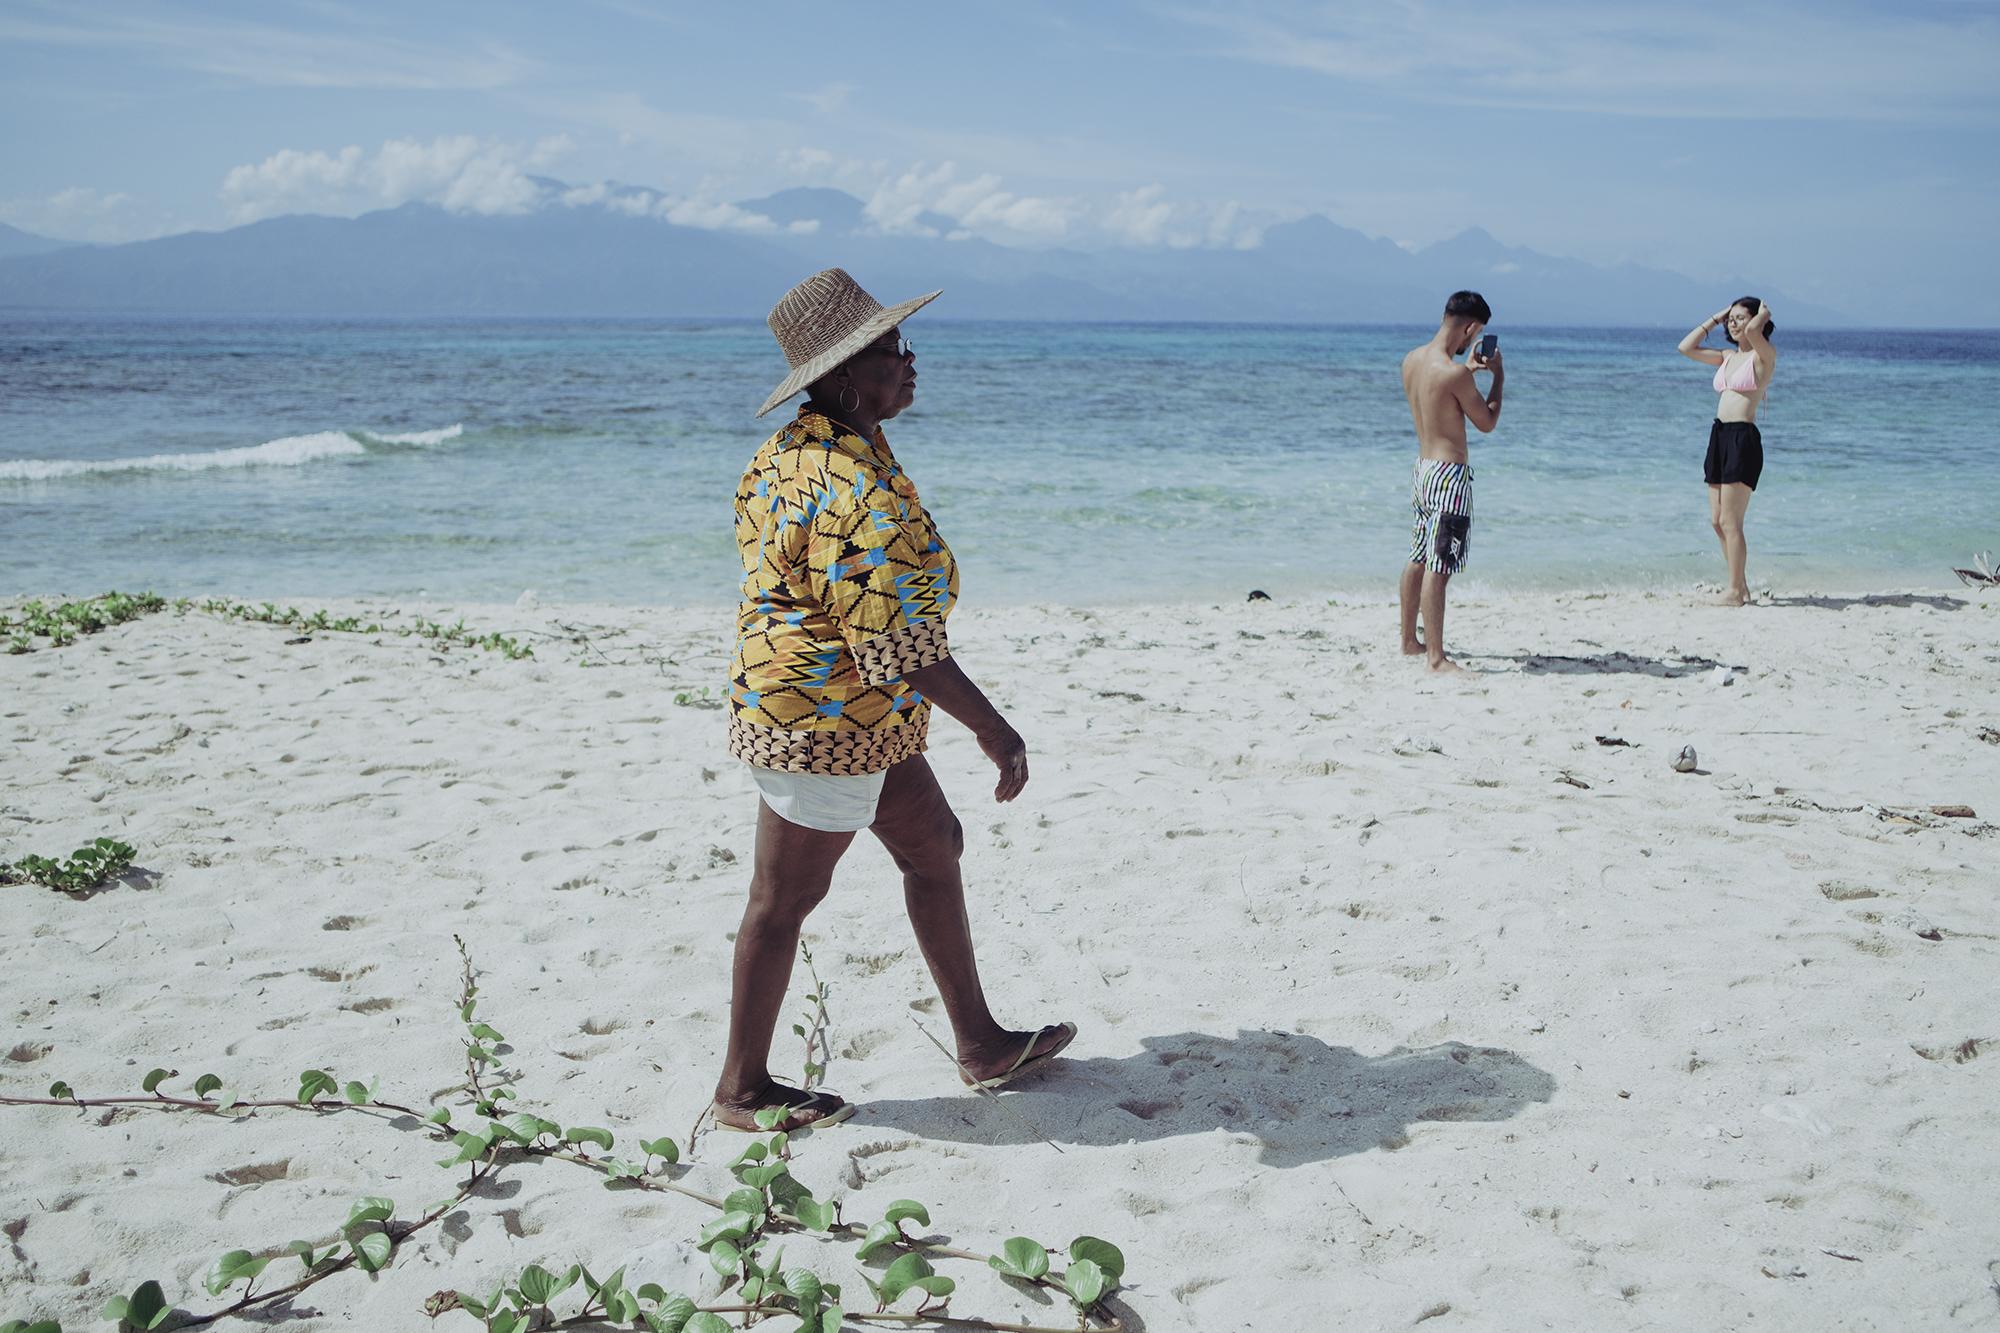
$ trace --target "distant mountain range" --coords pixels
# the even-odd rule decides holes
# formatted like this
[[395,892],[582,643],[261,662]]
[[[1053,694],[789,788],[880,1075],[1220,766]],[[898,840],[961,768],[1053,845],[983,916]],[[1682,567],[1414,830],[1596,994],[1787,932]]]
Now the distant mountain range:
[[45,253],[73,247],[74,243],[56,240],[37,235],[0,223],[0,259]]
[[1606,268],[1505,245],[1477,227],[1415,253],[1315,215],[1270,228],[1259,247],[1247,250],[1029,250],[965,237],[950,218],[924,214],[916,222],[936,235],[884,235],[871,228],[861,200],[834,189],[793,189],[738,205],[777,224],[776,231],[710,230],[677,225],[642,211],[654,193],[623,186],[584,203],[564,203],[565,184],[542,180],[542,205],[519,215],[476,216],[414,204],[355,217],[285,216],[218,232],[194,232],[116,246],[71,246],[0,225],[0,307],[137,312],[389,315],[760,317],[795,280],[821,267],[843,265],[885,301],[942,286],[952,318],[1421,324],[1434,317],[1449,292],[1466,286],[1484,292],[1499,324],[1690,325],[1744,291],[1764,295],[1795,326],[1851,323],[1839,312],[1795,302],[1746,277],[1715,285],[1636,265]]

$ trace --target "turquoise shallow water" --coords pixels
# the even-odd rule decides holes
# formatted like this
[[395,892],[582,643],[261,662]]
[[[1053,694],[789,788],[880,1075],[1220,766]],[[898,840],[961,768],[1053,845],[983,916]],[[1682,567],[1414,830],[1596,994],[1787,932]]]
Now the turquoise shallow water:
[[[247,596],[415,595],[496,602],[531,588],[547,599],[673,604],[729,601],[738,581],[729,504],[740,469],[776,420],[750,416],[783,367],[762,324],[608,321],[363,322],[48,318],[0,315],[0,595],[121,588]],[[1083,602],[1389,590],[1408,548],[1411,433],[1396,366],[1425,328],[981,324],[917,317],[906,328],[918,351],[919,401],[889,432],[965,569],[965,595],[976,602]],[[1812,332],[1779,329],[1780,372],[1761,417],[1768,464],[1750,514],[1753,583],[1798,587],[1940,587],[1973,550],[2000,546],[2000,457],[1989,415],[2000,394],[2000,333]],[[1486,589],[1679,585],[1720,574],[1700,468],[1714,402],[1706,371],[1673,353],[1680,330],[1511,329],[1498,324],[1509,373],[1501,428],[1473,441],[1477,507],[1468,580]]]

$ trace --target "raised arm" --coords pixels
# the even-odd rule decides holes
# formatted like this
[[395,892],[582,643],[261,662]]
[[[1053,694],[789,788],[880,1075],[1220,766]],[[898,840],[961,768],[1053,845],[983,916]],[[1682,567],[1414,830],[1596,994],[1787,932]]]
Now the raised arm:
[[1760,301],[1758,309],[1744,329],[1741,343],[1746,349],[1760,351],[1769,346],[1764,330],[1766,324],[1772,322],[1771,313],[1767,305]]
[[1702,346],[1710,332],[1727,318],[1729,308],[1725,307],[1689,332],[1681,341],[1678,347],[1679,352],[1690,359],[1708,365],[1722,365],[1726,358],[1726,354],[1718,350]]
[[[1479,359],[1476,350],[1470,353],[1462,370],[1454,373],[1454,395],[1464,416],[1480,433],[1490,433],[1497,424],[1502,406],[1504,375],[1501,353],[1496,349],[1491,359]],[[1474,369],[1485,369],[1492,373],[1491,387],[1485,396],[1481,397],[1473,373]]]

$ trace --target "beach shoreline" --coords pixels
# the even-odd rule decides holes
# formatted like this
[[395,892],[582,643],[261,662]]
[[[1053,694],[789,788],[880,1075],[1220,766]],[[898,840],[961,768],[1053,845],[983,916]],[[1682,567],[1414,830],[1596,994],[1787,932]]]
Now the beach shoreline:
[[[1018,803],[994,806],[988,767],[962,729],[937,718],[929,756],[966,829],[968,902],[988,988],[1003,1022],[1078,1021],[1069,1057],[998,1107],[967,1092],[919,1030],[949,1040],[881,850],[857,844],[806,934],[832,994],[828,1085],[863,1105],[857,1120],[802,1141],[798,1175],[861,1221],[915,1197],[957,1246],[1102,1235],[1127,1257],[1125,1303],[1146,1330],[1398,1325],[1441,1312],[1463,1326],[1937,1326],[1992,1317],[2000,1054],[2000,702],[2000,595],[1932,590],[1789,594],[1740,612],[1703,605],[1700,592],[1463,593],[1453,586],[1448,646],[1472,674],[1435,680],[1397,652],[1393,587],[1376,597],[965,609],[951,619],[954,652],[1028,741],[1035,778]],[[0,999],[12,1021],[0,1095],[134,1093],[149,1067],[215,1072],[241,1096],[285,1097],[315,1067],[427,1106],[463,1075],[455,934],[467,942],[526,1104],[619,1137],[685,1136],[713,1086],[727,1015],[729,937],[743,901],[755,797],[723,741],[731,609],[357,599],[299,600],[391,631],[341,634],[170,609],[0,662],[8,756],[0,861],[113,836],[135,847],[137,872],[87,898],[9,886]],[[358,1196],[387,1195],[412,1212],[453,1188],[433,1142],[349,1115],[261,1113],[236,1125],[155,1113],[2,1107],[0,1315],[80,1325],[147,1276],[190,1311],[219,1308],[200,1283],[216,1254],[326,1232]],[[403,1246],[377,1279],[343,1273],[314,1288],[287,1327],[416,1329],[433,1290],[487,1290],[526,1263],[617,1268],[707,1299],[719,1283],[693,1245],[703,1209],[530,1161]],[[1060,1324],[1065,1317],[980,1268],[939,1266],[961,1281],[953,1312]],[[533,647],[526,659],[392,628],[458,620]],[[847,1256],[805,1240],[787,1250],[870,1305]],[[684,1179],[725,1193],[735,1145],[715,1137]]]

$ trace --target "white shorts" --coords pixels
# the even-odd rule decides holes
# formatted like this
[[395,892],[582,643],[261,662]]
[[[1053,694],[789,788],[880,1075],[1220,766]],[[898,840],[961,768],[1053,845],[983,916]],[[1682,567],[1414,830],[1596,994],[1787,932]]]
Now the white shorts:
[[855,832],[868,828],[873,822],[888,770],[866,775],[830,775],[787,772],[747,765],[764,803],[784,820],[806,828],[830,832]]

